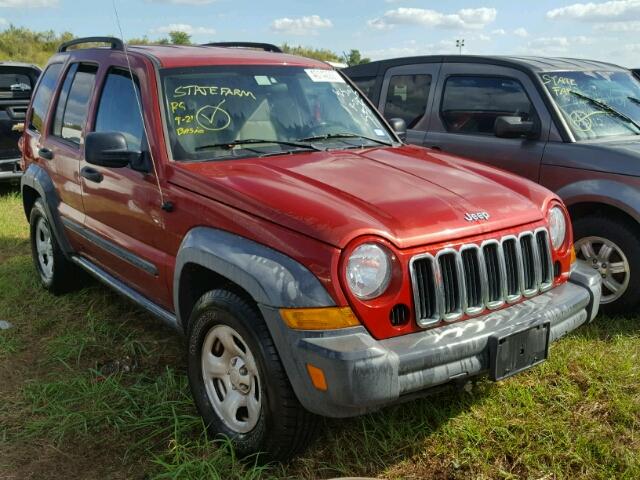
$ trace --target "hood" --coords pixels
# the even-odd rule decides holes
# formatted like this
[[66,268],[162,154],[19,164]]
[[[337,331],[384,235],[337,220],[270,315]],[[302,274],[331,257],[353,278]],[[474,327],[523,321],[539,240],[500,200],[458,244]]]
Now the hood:
[[[176,163],[170,182],[337,247],[341,248],[356,237],[369,234],[382,236],[401,248],[454,240],[538,221],[543,217],[540,204],[472,170],[457,164],[454,157],[434,153],[422,148],[406,147],[304,153],[257,159],[246,159],[220,162]],[[490,219],[481,221],[466,221],[465,214],[487,212]]]
[[576,168],[630,176],[640,176],[640,136],[614,139],[598,140],[570,143],[548,143],[543,163],[572,168]]

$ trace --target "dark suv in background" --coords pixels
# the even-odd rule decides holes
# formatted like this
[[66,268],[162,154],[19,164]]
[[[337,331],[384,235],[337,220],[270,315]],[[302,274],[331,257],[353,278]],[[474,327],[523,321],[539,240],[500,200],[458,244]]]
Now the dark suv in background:
[[636,310],[640,303],[640,83],[627,69],[611,64],[585,60],[525,57],[426,56],[386,60],[348,68],[344,71],[372,101],[392,124],[406,123],[406,140],[411,143],[467,157],[512,171],[537,182],[556,192],[566,203],[572,216],[578,256],[600,272],[603,280],[602,304],[607,312],[625,312]]
[[25,116],[34,86],[40,74],[40,68],[34,65],[14,62],[0,62],[0,183],[19,180],[21,173],[19,163],[21,154],[18,148],[18,142],[24,127]]

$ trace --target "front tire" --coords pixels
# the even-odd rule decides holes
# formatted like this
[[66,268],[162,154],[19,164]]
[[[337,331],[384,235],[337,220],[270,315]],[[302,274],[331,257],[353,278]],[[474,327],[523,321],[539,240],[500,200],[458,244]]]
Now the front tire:
[[608,217],[601,215],[589,215],[577,219],[574,224],[575,247],[577,256],[600,273],[603,283],[603,288],[601,302],[601,310],[608,314],[635,313],[640,306],[640,244],[637,240],[638,232],[636,227],[621,219]]
[[224,290],[214,290],[205,294],[197,301],[190,318],[188,333],[188,374],[190,386],[196,405],[212,436],[229,438],[240,457],[263,452],[263,460],[285,460],[302,451],[313,437],[318,423],[316,417],[302,407],[294,393],[282,365],[268,330],[258,310],[249,302],[235,293]]
[[30,238],[33,262],[43,287],[55,295],[63,294],[75,288],[79,277],[79,269],[65,257],[57,241],[51,225],[41,200],[37,199],[34,204],[30,213]]

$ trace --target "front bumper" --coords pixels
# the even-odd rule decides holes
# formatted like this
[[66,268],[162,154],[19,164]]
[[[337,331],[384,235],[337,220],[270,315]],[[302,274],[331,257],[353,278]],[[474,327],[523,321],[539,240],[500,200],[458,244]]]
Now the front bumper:
[[21,178],[23,172],[21,171],[19,166],[20,160],[19,158],[15,159],[6,159],[0,160],[0,182],[6,181],[17,180]]
[[[489,337],[496,335],[505,335],[545,321],[551,325],[550,338],[552,342],[593,319],[597,314],[601,290],[601,280],[597,272],[579,263],[572,273],[569,282],[540,295],[505,309],[465,321],[408,335],[378,341],[371,337],[364,327],[322,332],[296,331],[288,329],[281,320],[277,309],[262,307],[289,378],[298,397],[305,408],[320,415],[332,417],[348,417],[371,411],[392,403],[402,397],[436,386],[486,373],[489,367]],[[308,362],[324,371],[328,387],[327,391],[319,391],[312,386],[306,368]]]

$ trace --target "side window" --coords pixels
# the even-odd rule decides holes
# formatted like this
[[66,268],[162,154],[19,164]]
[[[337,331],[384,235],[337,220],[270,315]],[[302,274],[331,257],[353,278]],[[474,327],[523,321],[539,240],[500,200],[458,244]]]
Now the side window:
[[87,118],[89,103],[95,82],[97,67],[90,65],[79,64],[71,67],[68,72],[59,97],[52,131],[53,135],[60,137],[71,142],[79,145],[81,141],[82,131]]
[[108,73],[101,96],[96,118],[95,127],[95,132],[123,132],[130,150],[141,150],[144,130],[138,107],[140,96],[138,84],[133,82],[129,73],[121,70],[113,70]]
[[28,129],[41,133],[44,123],[44,119],[48,108],[62,67],[61,63],[50,64],[45,71],[34,95],[32,102],[32,114],[30,119]]
[[387,120],[394,118],[400,118],[404,119],[408,128],[414,128],[420,121],[424,117],[432,79],[431,75],[421,74],[414,75],[402,75],[392,76],[389,83],[384,109],[384,115]]
[[353,78],[352,80],[363,93],[371,100],[377,77],[361,77],[359,78]]
[[525,120],[532,120],[535,116],[535,110],[522,85],[518,80],[503,77],[469,76],[452,76],[447,79],[441,105],[441,117],[447,131],[453,133],[480,134],[493,135],[496,118],[500,116],[518,116]]

